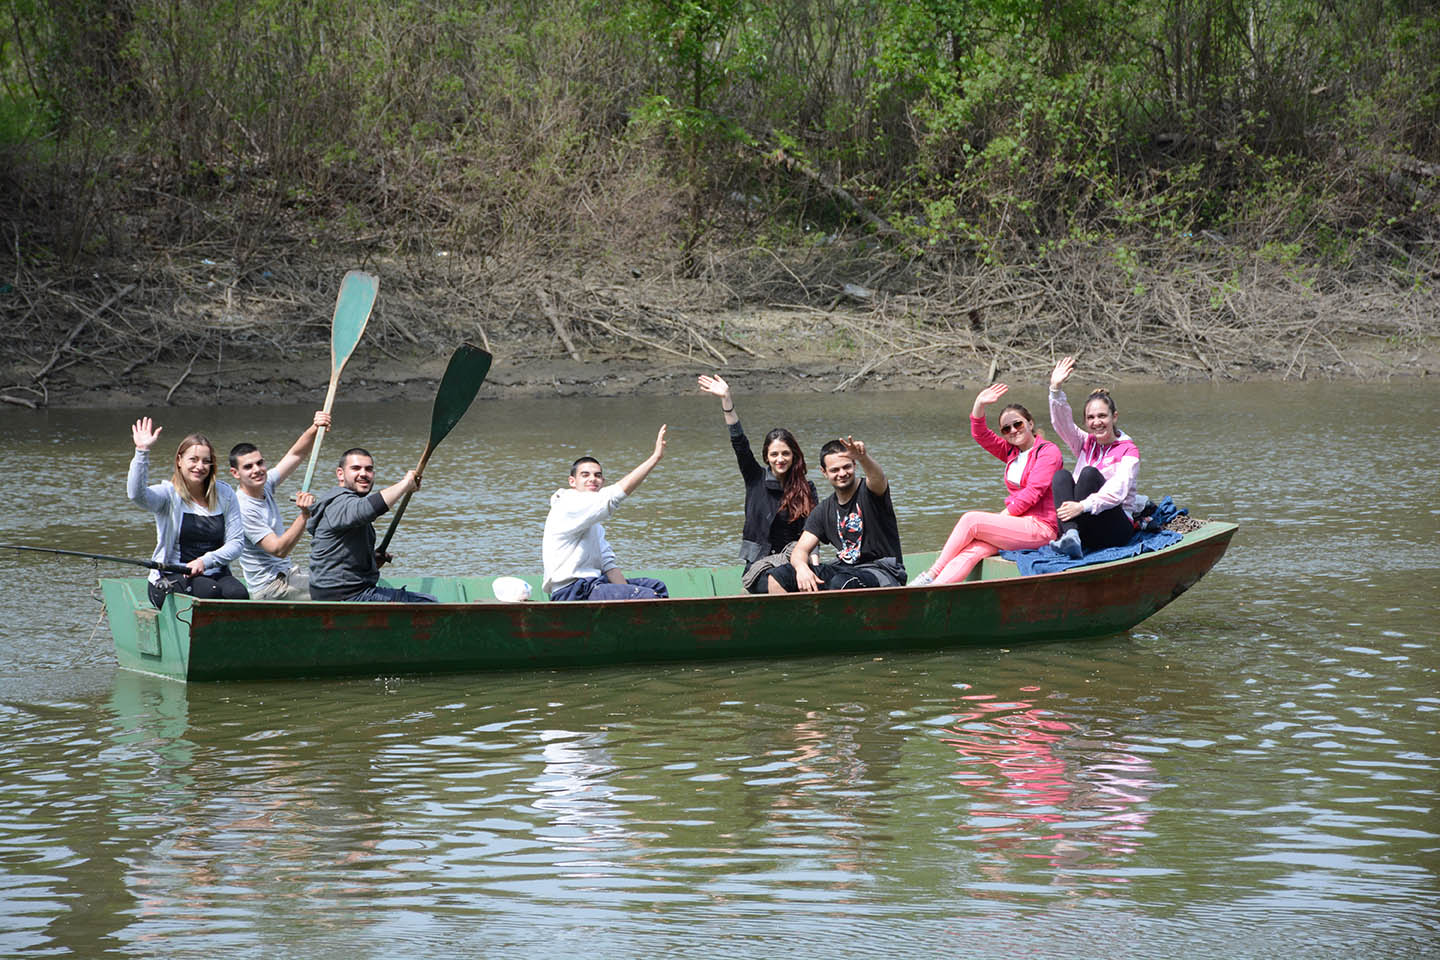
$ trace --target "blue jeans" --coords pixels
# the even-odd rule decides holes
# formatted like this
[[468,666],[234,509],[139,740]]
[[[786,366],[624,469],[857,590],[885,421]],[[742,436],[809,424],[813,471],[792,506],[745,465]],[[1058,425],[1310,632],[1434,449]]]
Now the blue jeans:
[[439,602],[437,597],[427,594],[409,591],[403,588],[389,587],[374,585],[347,599],[351,601],[369,601],[411,603],[428,603]]
[[615,584],[603,578],[584,578],[576,580],[554,591],[550,596],[551,601],[600,600],[622,600],[664,598],[669,596],[667,587],[661,580],[645,577],[627,578],[626,584]]

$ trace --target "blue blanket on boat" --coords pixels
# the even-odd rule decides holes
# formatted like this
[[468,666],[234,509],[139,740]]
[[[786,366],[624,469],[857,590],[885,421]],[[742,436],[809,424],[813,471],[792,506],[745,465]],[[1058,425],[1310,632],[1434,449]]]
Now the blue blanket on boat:
[[1166,496],[1151,514],[1142,518],[1140,528],[1127,544],[1087,553],[1075,560],[1047,545],[1036,549],[999,552],[1002,558],[1017,563],[1021,576],[1059,572],[1073,567],[1111,561],[1162,549],[1180,541],[1183,537],[1180,533],[1164,530],[1163,526],[1179,514],[1188,514],[1188,510],[1176,508],[1171,497]]

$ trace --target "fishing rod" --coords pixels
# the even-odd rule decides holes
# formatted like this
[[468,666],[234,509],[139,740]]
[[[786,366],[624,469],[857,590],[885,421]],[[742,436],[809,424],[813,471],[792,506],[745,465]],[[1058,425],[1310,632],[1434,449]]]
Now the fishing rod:
[[46,548],[9,544],[0,544],[0,548],[36,552],[65,555],[139,566],[165,573],[189,575],[189,567],[173,564],[166,564],[151,560],[138,560],[129,558],[53,548]]

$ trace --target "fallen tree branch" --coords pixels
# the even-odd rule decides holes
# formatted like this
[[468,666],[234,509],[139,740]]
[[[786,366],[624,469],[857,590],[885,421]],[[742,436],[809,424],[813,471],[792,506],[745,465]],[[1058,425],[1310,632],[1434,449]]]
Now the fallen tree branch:
[[176,391],[189,376],[192,371],[196,361],[203,351],[203,341],[201,347],[196,350],[185,370],[170,388],[167,393],[164,400],[165,405],[169,405],[172,397]]
[[550,322],[556,333],[573,360],[578,363],[583,362],[558,313],[548,294],[542,288],[536,287],[535,292],[542,311]]
[[777,165],[800,174],[818,186],[826,194],[872,228],[876,234],[889,241],[908,256],[919,258],[924,254],[908,237],[885,220],[870,210],[846,189],[834,183],[803,159],[795,156],[782,147],[776,146],[769,150],[757,150],[768,165]]
[[37,381],[43,379],[54,367],[63,352],[68,350],[85,327],[100,314],[114,303],[136,288],[134,283],[127,285],[103,302],[95,311],[87,313],[71,330],[63,343],[56,346],[48,362],[36,373],[31,378]]
[[617,335],[628,338],[654,349],[669,353],[682,358],[689,362],[694,360],[693,354],[685,353],[616,327],[609,323],[596,317],[592,317],[581,314],[579,318],[601,327]]

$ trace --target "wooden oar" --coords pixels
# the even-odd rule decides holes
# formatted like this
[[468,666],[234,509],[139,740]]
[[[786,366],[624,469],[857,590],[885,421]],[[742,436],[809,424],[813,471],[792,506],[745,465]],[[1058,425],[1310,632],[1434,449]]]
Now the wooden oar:
[[186,566],[166,564],[151,560],[138,560],[129,558],[60,549],[7,544],[0,544],[0,548],[36,552],[65,555],[139,566],[168,573],[188,575],[190,570]]
[[[468,410],[485,378],[492,363],[492,356],[484,350],[464,343],[453,353],[439,386],[433,405],[430,439],[415,470],[417,477],[422,474],[434,450]],[[396,508],[391,521],[377,552],[383,554],[387,548],[412,494],[406,493]]]
[[[338,296],[332,322],[332,370],[328,390],[323,407],[324,412],[330,413],[334,401],[341,372],[363,333],[378,292],[378,277],[356,269],[345,274]],[[317,431],[301,490],[309,491],[325,431],[322,426]]]

